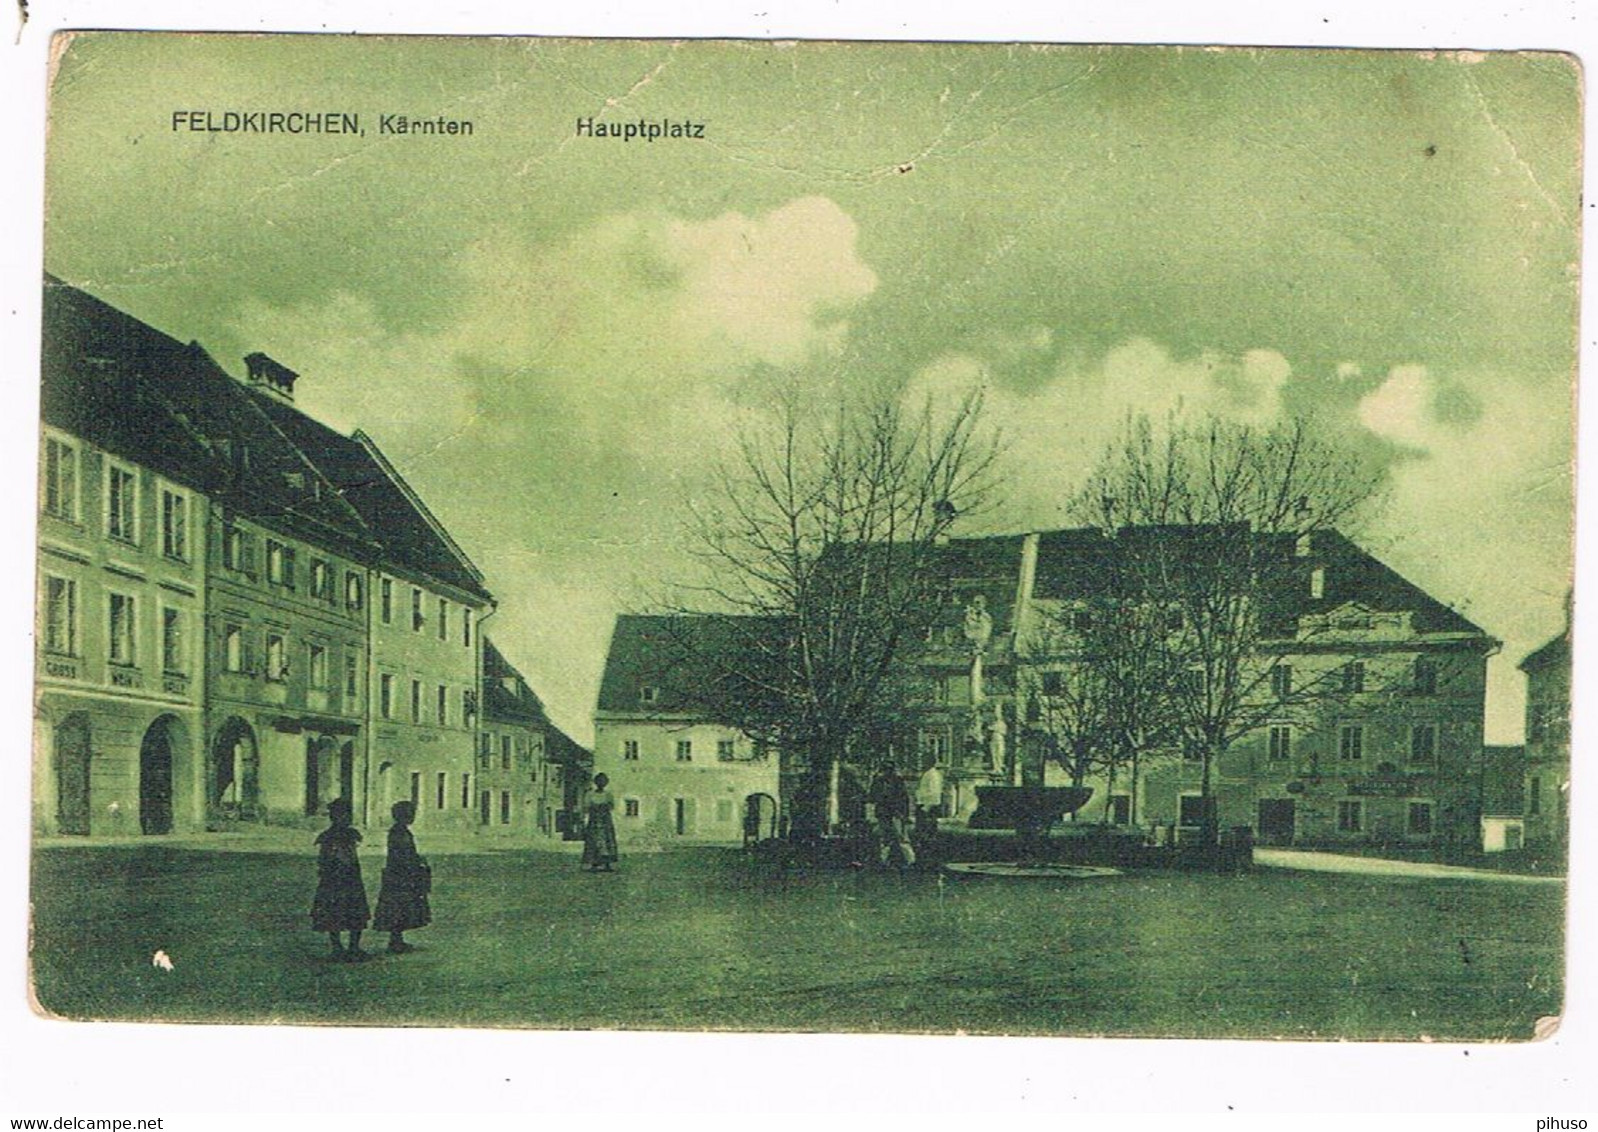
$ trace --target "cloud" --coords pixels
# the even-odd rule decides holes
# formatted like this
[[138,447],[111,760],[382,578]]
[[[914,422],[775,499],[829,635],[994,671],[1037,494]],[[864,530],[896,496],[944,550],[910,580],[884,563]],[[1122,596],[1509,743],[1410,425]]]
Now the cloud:
[[[1547,412],[1546,399],[1516,380],[1494,373],[1440,375],[1421,365],[1399,365],[1358,404],[1357,418],[1372,434],[1402,449],[1391,468],[1391,503],[1373,533],[1391,563],[1438,597],[1462,604],[1467,615],[1505,642],[1504,659],[1493,665],[1488,729],[1501,741],[1515,736],[1523,690],[1513,664],[1560,629],[1564,594],[1571,582],[1572,446],[1569,415]],[[1507,573],[1515,578],[1514,586],[1502,584]]]
[[761,412],[761,391],[794,375],[829,374],[849,331],[848,315],[877,288],[877,274],[859,257],[857,224],[836,203],[808,195],[757,215],[731,211],[697,221],[650,210],[610,215],[550,242],[507,236],[479,239],[458,253],[454,301],[424,328],[383,326],[371,303],[348,294],[286,309],[248,301],[233,319],[237,335],[301,372],[300,407],[333,426],[370,432],[484,568],[503,605],[490,630],[564,723],[584,735],[602,662],[608,620],[653,568],[657,576],[678,553],[676,503],[700,490],[727,441]]
[[[1011,501],[1001,518],[1015,526],[1053,526],[1065,521],[1065,506],[1129,414],[1142,412],[1159,422],[1171,414],[1213,414],[1242,423],[1261,425],[1275,421],[1282,412],[1281,393],[1292,372],[1287,359],[1273,349],[1254,349],[1235,356],[1210,351],[1182,360],[1148,338],[1133,338],[1086,366],[1063,363],[1041,387],[1021,392],[996,385],[986,359],[972,354],[946,354],[925,365],[907,386],[906,397],[914,404],[930,397],[935,404],[948,404],[976,386],[986,388],[986,413],[1003,438],[1011,480]],[[1036,328],[1025,332],[1031,341],[1041,340]]]

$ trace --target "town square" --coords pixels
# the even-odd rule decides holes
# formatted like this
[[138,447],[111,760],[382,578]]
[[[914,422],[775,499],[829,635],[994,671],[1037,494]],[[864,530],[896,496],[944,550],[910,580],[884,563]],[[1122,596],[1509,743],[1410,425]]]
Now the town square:
[[[1410,1041],[1533,1041],[1564,1012],[1572,701],[1572,398],[1579,73],[1565,57],[930,46],[81,35],[63,38],[54,90],[42,320],[31,823],[31,990],[38,1011],[63,1020]],[[176,195],[183,224],[139,206]]]

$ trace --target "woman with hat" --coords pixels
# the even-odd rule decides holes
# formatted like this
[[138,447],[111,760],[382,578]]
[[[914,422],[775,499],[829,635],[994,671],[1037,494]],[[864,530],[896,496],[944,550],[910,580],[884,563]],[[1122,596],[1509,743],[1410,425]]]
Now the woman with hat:
[[[369,906],[362,879],[357,851],[362,835],[352,826],[352,806],[346,798],[339,798],[328,804],[329,827],[317,836],[319,880],[311,912],[313,930],[328,933],[332,947],[332,957],[339,961],[362,961],[368,956],[360,947],[360,938],[369,921]],[[341,942],[340,932],[348,932],[348,947]]]

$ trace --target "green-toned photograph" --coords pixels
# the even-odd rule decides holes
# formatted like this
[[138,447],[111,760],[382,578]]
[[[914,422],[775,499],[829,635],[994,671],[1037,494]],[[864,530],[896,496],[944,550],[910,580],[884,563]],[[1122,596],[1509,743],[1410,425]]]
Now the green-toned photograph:
[[73,1021],[1526,1042],[1558,1027],[1564,1000],[1582,74],[1574,57],[1550,53],[69,32],[57,36],[49,96],[36,577],[31,986],[40,1013]]

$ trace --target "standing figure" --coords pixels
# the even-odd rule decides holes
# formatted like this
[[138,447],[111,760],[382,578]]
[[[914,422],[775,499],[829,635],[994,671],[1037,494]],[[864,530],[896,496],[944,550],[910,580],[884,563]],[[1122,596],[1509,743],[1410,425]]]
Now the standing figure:
[[613,871],[619,855],[613,818],[614,797],[608,789],[609,778],[601,772],[594,777],[593,786],[584,799],[584,810],[586,818],[582,864],[592,871]]
[[907,785],[896,769],[890,765],[878,777],[872,788],[869,799],[873,806],[879,841],[879,861],[885,868],[891,856],[896,852],[902,869],[913,866],[916,858],[907,833],[911,808],[911,797]]
[[936,838],[944,801],[944,776],[935,756],[917,781],[915,795],[916,813],[915,830],[916,840],[924,846],[930,843]]
[[404,931],[426,926],[431,920],[428,896],[431,888],[431,871],[427,862],[418,853],[410,827],[415,817],[415,805],[407,799],[395,803],[391,809],[393,822],[388,834],[387,857],[372,925],[373,929],[389,931],[388,952],[401,955],[415,949],[403,939]]
[[[312,928],[329,934],[333,959],[341,961],[361,961],[369,957],[360,947],[360,940],[369,918],[369,906],[362,879],[357,850],[362,835],[352,826],[352,806],[346,798],[338,798],[328,804],[329,827],[317,836],[319,880],[311,911]],[[340,933],[348,931],[348,948],[341,943]]]

